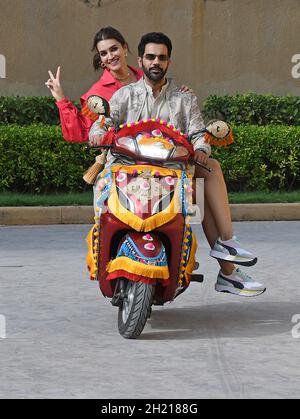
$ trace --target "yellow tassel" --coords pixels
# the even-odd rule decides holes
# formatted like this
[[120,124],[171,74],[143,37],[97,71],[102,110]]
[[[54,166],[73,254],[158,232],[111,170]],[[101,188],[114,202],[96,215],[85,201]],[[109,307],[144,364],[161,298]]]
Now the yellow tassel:
[[197,249],[197,241],[196,237],[194,233],[192,233],[193,235],[192,243],[189,260],[186,267],[186,273],[190,275],[192,274],[194,269],[195,263],[195,257]]
[[87,184],[94,184],[98,175],[101,171],[103,168],[105,164],[107,152],[105,151],[100,155],[96,157],[96,161],[84,174],[83,178]]
[[147,265],[133,260],[125,256],[121,256],[109,262],[107,266],[107,272],[111,273],[119,270],[124,270],[130,273],[142,276],[149,278],[156,278],[169,279],[169,271],[168,266],[159,266]]
[[89,269],[91,279],[95,279],[96,277],[97,270],[97,266],[95,262],[93,248],[93,236],[95,228],[98,228],[95,226],[93,226],[91,230],[89,232],[86,239],[88,247],[88,252],[86,258],[87,265]]

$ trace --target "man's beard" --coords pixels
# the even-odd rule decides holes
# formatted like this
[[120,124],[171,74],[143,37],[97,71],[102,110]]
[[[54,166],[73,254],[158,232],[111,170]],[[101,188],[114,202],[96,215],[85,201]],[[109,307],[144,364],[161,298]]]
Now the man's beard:
[[[145,76],[151,80],[157,82],[162,81],[165,76],[166,72],[167,73],[168,68],[167,66],[166,70],[162,70],[159,66],[150,68],[152,69],[147,69],[142,63],[142,66]],[[157,73],[155,72],[152,71],[157,71]]]

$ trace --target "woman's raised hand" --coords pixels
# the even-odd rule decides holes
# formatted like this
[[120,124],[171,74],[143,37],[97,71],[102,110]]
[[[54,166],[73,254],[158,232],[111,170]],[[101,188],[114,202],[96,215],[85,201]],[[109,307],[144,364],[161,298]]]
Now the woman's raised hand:
[[53,96],[56,100],[57,101],[59,101],[65,98],[65,97],[64,93],[60,84],[60,65],[57,69],[56,75],[54,78],[54,76],[50,70],[48,72],[50,77],[45,84],[50,90]]

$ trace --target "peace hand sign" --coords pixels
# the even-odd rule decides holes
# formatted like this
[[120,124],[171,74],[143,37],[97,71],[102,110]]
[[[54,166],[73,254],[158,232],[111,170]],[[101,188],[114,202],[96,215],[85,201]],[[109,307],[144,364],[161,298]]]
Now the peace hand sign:
[[50,90],[54,98],[58,101],[64,99],[65,97],[64,93],[60,84],[60,65],[57,69],[56,76],[55,78],[54,76],[50,70],[48,72],[50,77],[45,84]]

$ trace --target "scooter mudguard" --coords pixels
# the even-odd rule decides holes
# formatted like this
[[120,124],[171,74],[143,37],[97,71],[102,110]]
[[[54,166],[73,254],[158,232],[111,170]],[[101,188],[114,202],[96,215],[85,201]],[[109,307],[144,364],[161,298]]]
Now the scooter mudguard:
[[131,231],[121,241],[116,258],[110,261],[106,269],[108,273],[107,280],[112,280],[123,277],[133,281],[138,281],[150,284],[161,283],[164,287],[169,283],[170,279],[168,264],[165,247],[157,235],[150,233],[142,233]]

